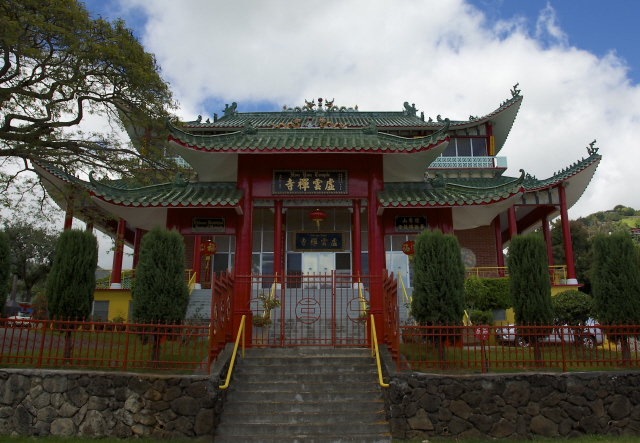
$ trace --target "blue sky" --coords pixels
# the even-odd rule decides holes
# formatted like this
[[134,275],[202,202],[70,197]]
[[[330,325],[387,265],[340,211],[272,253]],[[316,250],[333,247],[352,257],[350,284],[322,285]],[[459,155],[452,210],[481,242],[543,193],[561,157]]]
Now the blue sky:
[[305,99],[335,99],[335,104],[370,111],[400,110],[406,100],[430,117],[440,115],[454,119],[491,114],[510,95],[509,90],[518,82],[524,99],[501,155],[508,159],[508,176],[518,176],[520,167],[542,180],[586,155],[586,147],[595,139],[604,158],[586,192],[568,213],[572,219],[621,204],[640,209],[636,162],[640,124],[640,57],[635,46],[639,40],[635,22],[640,15],[640,0],[548,0],[329,0],[314,2],[235,0],[87,0],[87,8],[109,19],[123,17],[148,51],[154,53],[179,105],[178,116],[185,120],[222,114],[225,103],[237,102],[240,113],[302,105]]

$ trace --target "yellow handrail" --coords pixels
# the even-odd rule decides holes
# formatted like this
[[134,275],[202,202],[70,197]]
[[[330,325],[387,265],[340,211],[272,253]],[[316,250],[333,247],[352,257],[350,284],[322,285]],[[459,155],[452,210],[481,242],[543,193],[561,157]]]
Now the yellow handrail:
[[360,303],[361,312],[364,313],[366,318],[367,305],[367,301],[363,294],[362,284],[361,283],[359,278],[357,283]]
[[237,337],[235,343],[231,360],[227,374],[226,380],[224,385],[220,386],[219,385],[219,389],[224,389],[228,388],[230,381],[237,351],[241,337],[242,339],[242,357],[244,357],[245,343],[244,336],[245,336],[244,332],[244,328],[246,315],[242,315]]
[[189,292],[191,294],[195,288],[197,274],[194,272],[188,282]]
[[403,303],[411,303],[412,301],[412,297],[409,297],[404,284],[402,277],[402,273],[398,272],[398,280],[400,285],[402,289],[402,299]]
[[370,317],[371,321],[372,348],[372,356],[375,355],[376,359],[377,369],[378,373],[379,383],[381,387],[389,387],[389,385],[383,381],[383,377],[382,372],[380,359],[377,339],[375,323],[374,315],[372,313]]

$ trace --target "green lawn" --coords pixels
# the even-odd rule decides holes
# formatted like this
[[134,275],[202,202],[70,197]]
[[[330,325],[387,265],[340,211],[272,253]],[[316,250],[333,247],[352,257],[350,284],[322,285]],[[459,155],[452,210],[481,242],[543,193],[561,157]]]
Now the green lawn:
[[[525,440],[540,443],[556,443],[566,441],[573,443],[636,443],[639,441],[640,437],[636,436],[630,437],[591,436],[590,436],[569,439],[549,438],[539,438],[535,437],[531,440]],[[521,443],[524,439],[478,439],[460,440],[453,437],[430,437],[427,441],[430,443],[453,443],[457,442],[472,443]],[[395,440],[394,438],[393,443],[422,443],[426,440]]]

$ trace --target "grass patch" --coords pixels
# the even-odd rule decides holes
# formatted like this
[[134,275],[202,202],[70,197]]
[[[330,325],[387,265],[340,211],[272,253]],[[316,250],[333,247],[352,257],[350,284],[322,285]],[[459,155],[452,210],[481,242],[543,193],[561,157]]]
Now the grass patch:
[[[526,441],[538,443],[557,443],[560,441],[568,441],[572,443],[638,443],[638,436],[617,437],[598,435],[589,435],[570,439],[534,437]],[[521,438],[515,439],[505,438],[497,440],[495,439],[469,439],[461,440],[454,437],[429,437],[426,441],[430,443],[450,443],[454,442],[475,443],[494,443],[498,441],[501,443],[520,443],[524,440]],[[401,440],[394,439],[393,443],[421,443],[426,440]]]

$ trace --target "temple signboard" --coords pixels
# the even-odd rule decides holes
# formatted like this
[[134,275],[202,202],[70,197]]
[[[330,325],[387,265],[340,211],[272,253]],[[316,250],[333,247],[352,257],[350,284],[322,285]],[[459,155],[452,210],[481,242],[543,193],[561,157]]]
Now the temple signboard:
[[424,230],[428,227],[426,217],[424,216],[395,216],[395,227],[394,231],[400,233],[422,232]]
[[225,220],[222,216],[217,218],[192,218],[192,233],[225,233]]
[[348,194],[348,177],[347,170],[273,170],[272,185],[272,194],[307,195],[344,195]]
[[344,231],[294,231],[294,251],[301,252],[310,252],[337,251],[339,252],[344,250],[343,243]]

